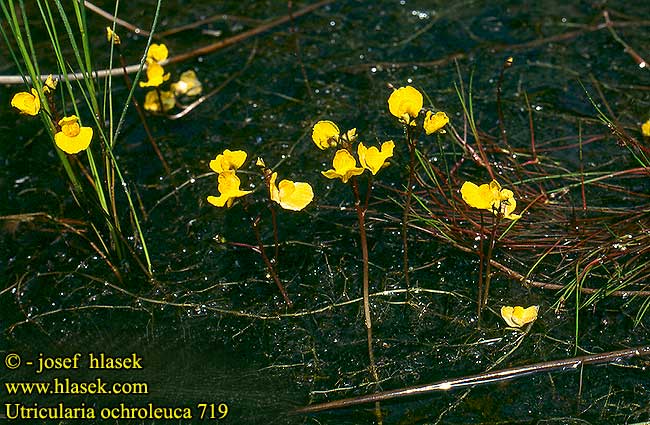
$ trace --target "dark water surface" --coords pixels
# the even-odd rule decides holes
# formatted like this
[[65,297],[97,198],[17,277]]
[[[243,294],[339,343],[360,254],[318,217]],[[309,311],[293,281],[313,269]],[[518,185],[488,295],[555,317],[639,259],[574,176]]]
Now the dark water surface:
[[[288,416],[290,410],[308,404],[365,394],[377,390],[369,375],[361,293],[361,256],[350,188],[319,175],[331,165],[329,153],[318,151],[311,141],[311,126],[319,119],[331,119],[346,129],[356,127],[362,139],[373,145],[392,138],[397,144],[392,164],[377,176],[369,217],[370,270],[376,358],[383,391],[517,365],[574,356],[575,352],[575,302],[553,309],[558,293],[524,286],[500,273],[494,276],[489,306],[478,329],[475,307],[478,259],[424,233],[411,232],[412,284],[422,289],[408,298],[403,293],[400,190],[406,183],[408,156],[402,129],[388,111],[389,83],[397,87],[411,84],[426,93],[425,106],[446,110],[457,130],[463,132],[462,109],[454,88],[462,76],[465,90],[472,74],[474,111],[480,130],[497,139],[496,84],[504,59],[515,57],[504,81],[502,102],[511,146],[528,150],[530,139],[526,93],[533,112],[537,145],[555,147],[577,143],[577,134],[608,136],[578,81],[592,89],[598,81],[619,121],[640,140],[639,125],[650,117],[650,72],[640,67],[602,25],[604,9],[618,23],[617,33],[644,58],[650,57],[650,5],[616,2],[336,1],[295,20],[295,32],[288,23],[208,55],[166,67],[173,79],[186,69],[195,69],[207,92],[235,76],[223,89],[181,120],[150,116],[147,121],[173,173],[167,177],[131,108],[115,153],[147,216],[143,224],[152,257],[155,281],[147,281],[134,264],[121,263],[122,284],[83,239],[41,214],[32,220],[3,219],[0,252],[0,356],[16,353],[26,362],[42,355],[60,357],[102,352],[111,357],[141,356],[143,369],[90,371],[84,362],[78,370],[56,370],[37,375],[31,367],[0,368],[1,383],[71,378],[76,381],[146,382],[149,395],[12,395],[0,387],[0,402],[7,403],[101,407],[154,405],[192,408],[194,420],[114,419],[96,423],[366,424],[376,420],[371,405],[305,416]],[[576,424],[647,423],[650,419],[650,378],[647,359],[635,359],[573,371],[528,376],[509,382],[382,403],[385,424]],[[8,106],[18,87],[0,87],[0,216],[40,212],[76,225],[93,237],[87,218],[72,199],[62,167],[44,131]],[[256,244],[249,220],[264,204],[218,209],[205,202],[208,195],[217,195],[216,178],[207,163],[226,148],[247,150],[249,157],[241,181],[262,187],[253,162],[260,155],[285,178],[312,183],[316,200],[302,213],[278,211],[280,246],[279,273],[295,306],[287,310],[258,253],[236,244]],[[172,56],[246,31],[287,12],[286,1],[168,1],[162,5],[160,30],[169,29],[217,14],[229,15],[195,29],[163,38]],[[610,297],[579,313],[579,354],[608,351],[649,343],[647,317],[634,327],[634,318],[643,300]],[[575,171],[581,162],[594,171],[638,166],[612,139],[584,146],[582,162],[575,149],[548,153],[560,171]],[[506,328],[498,313],[501,305],[540,305],[540,317],[526,335]],[[446,137],[440,145],[424,137],[419,147],[430,160],[457,164],[464,153]],[[145,28],[151,24],[152,1],[123,2],[120,17]],[[89,13],[99,68],[104,68],[108,57],[103,31],[106,20]],[[147,40],[121,29],[127,63],[136,63]],[[199,403],[228,404],[228,415],[222,420],[197,419]],[[459,174],[478,182],[489,176],[466,157]],[[17,73],[4,44],[0,50],[0,73]],[[619,197],[599,194],[592,206],[621,206]],[[271,222],[265,214],[262,224],[264,242],[273,244]],[[121,80],[115,79],[114,98],[123,103],[127,91]],[[47,53],[46,33],[35,30],[34,38]],[[648,193],[648,181],[638,179],[634,191]],[[519,181],[508,167],[498,168],[500,175]],[[101,1],[96,4],[111,11],[115,2]],[[523,259],[518,265],[525,272],[534,264]],[[579,206],[580,190],[567,194]],[[80,423],[71,420],[14,423]],[[294,13],[308,3],[293,2]],[[525,226],[543,225],[523,220]]]

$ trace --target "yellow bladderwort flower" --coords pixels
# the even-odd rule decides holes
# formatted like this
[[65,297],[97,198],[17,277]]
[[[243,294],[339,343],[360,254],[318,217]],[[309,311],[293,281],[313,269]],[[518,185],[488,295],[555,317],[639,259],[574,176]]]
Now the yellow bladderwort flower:
[[161,43],[162,44],[151,44],[147,53],[146,59],[147,63],[160,62],[166,60],[168,56],[168,49],[166,45]]
[[359,158],[359,161],[362,167],[371,171],[373,175],[376,175],[379,170],[386,164],[386,160],[393,156],[394,145],[394,141],[389,141],[382,143],[381,150],[375,147],[366,148],[361,141],[359,144],[357,150]]
[[513,192],[507,189],[502,189],[497,180],[493,180],[488,184],[483,184],[479,186],[471,182],[465,182],[461,188],[462,199],[469,205],[475,208],[487,210],[508,219],[516,220],[522,217],[513,213],[516,207],[516,203]]
[[340,178],[344,184],[353,176],[362,174],[364,170],[363,168],[358,168],[354,157],[345,149],[342,149],[337,151],[333,160],[333,169],[321,172],[324,176],[330,179]]
[[641,128],[643,136],[648,137],[650,137],[650,118],[649,120],[642,124]]
[[83,150],[87,149],[93,136],[93,129],[89,127],[81,127],[79,124],[77,115],[73,115],[60,119],[59,124],[62,130],[55,134],[55,143],[59,148],[68,154],[75,154]]
[[43,92],[44,94],[48,94],[56,89],[58,81],[50,74],[44,83],[43,88]]
[[527,308],[524,308],[520,306],[503,306],[501,309],[501,315],[502,317],[510,327],[519,328],[536,320],[538,315],[539,306],[534,305]]
[[318,122],[313,126],[312,139],[317,146],[322,150],[337,146],[340,135],[340,131],[337,125],[331,121],[323,120]]
[[119,36],[112,30],[112,28],[107,26],[106,28],[107,38],[108,42],[117,45],[121,44],[121,40]]
[[270,198],[281,206],[282,208],[295,211],[299,211],[305,208],[313,199],[314,195],[312,187],[308,183],[302,182],[294,182],[286,179],[281,181],[277,187],[276,185],[277,173],[275,172],[271,175],[270,182]]
[[228,170],[219,174],[218,179],[218,190],[220,193],[220,197],[210,196],[207,197],[207,201],[211,204],[218,207],[223,207],[225,204],[229,209],[236,198],[244,196],[252,192],[250,191],[244,191],[240,190],[240,180],[236,175],[234,170]]
[[411,86],[406,86],[393,91],[388,100],[389,109],[390,113],[400,119],[401,122],[408,124],[415,125],[414,120],[418,115],[423,106],[423,96],[419,91]]
[[187,96],[195,96],[201,94],[202,90],[202,85],[198,78],[194,70],[189,70],[182,73],[178,82],[171,84],[171,88],[175,95],[178,96],[186,95]]
[[227,149],[221,154],[217,155],[215,159],[210,161],[209,165],[212,170],[217,173],[222,173],[228,171],[234,171],[240,168],[244,163],[247,157],[247,153],[241,150],[233,151]]
[[[176,101],[174,94],[170,91],[160,91],[160,98],[156,90],[150,91],[146,94],[144,105],[144,109],[151,112],[162,112],[160,111],[166,112],[174,108]],[[162,100],[162,109],[161,107],[160,100]]]
[[20,92],[15,94],[12,99],[11,105],[19,110],[23,114],[35,116],[39,113],[40,109],[40,99],[37,91],[35,88],[31,88],[31,93],[25,92]]
[[140,87],[155,87],[160,86],[163,82],[168,80],[170,77],[169,73],[165,74],[163,67],[157,63],[153,62],[147,65],[146,73],[148,81],[144,82],[144,81],[139,82]]
[[426,134],[429,135],[433,133],[441,131],[445,125],[449,123],[449,119],[445,112],[440,111],[434,114],[430,111],[427,111],[424,121],[423,126]]

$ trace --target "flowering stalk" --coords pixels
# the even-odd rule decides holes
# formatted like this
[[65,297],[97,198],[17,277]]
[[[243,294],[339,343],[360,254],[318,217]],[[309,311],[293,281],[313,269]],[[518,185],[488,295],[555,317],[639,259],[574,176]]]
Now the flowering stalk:
[[406,128],[407,142],[410,156],[409,165],[409,171],[408,182],[405,205],[403,214],[402,225],[403,258],[403,266],[405,282],[407,291],[410,287],[409,265],[408,256],[408,220],[411,207],[412,196],[415,172],[415,152],[416,144],[413,135],[411,126],[407,124]]
[[[365,222],[365,216],[367,209],[367,205],[362,206],[358,185],[356,177],[350,178],[355,200],[355,207],[359,224],[359,228],[360,242],[362,251],[363,271],[363,296],[364,318],[366,327],[369,362],[370,371],[372,378],[375,382],[379,382],[379,379],[376,366],[373,347],[372,324],[369,300],[369,258]],[[375,405],[375,414],[380,425],[382,422],[382,416],[378,401]]]
[[258,244],[258,248],[261,256],[266,266],[269,273],[273,279],[281,293],[288,307],[292,309],[292,303],[288,296],[284,286],[280,280],[276,272],[273,264],[270,260],[266,254],[263,242],[262,241],[259,229],[259,223],[261,219],[261,216],[258,216],[251,224]]

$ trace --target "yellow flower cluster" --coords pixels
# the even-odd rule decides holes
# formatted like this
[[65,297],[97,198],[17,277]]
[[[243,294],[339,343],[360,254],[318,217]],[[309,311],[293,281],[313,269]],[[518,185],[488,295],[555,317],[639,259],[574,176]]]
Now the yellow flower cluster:
[[471,182],[465,182],[461,188],[461,194],[464,201],[469,205],[475,208],[491,211],[498,216],[512,220],[516,220],[522,217],[513,213],[516,207],[516,203],[513,192],[507,189],[502,189],[500,185],[496,180],[492,180],[489,184],[483,184],[479,186]]
[[321,173],[326,177],[330,179],[340,178],[343,183],[347,183],[350,178],[354,176],[361,175],[367,168],[374,176],[383,166],[387,165],[387,159],[393,156],[394,141],[389,141],[382,143],[381,148],[373,147],[367,147],[360,141],[357,147],[357,154],[361,167],[357,167],[357,161],[352,154],[351,144],[356,141],[357,137],[356,129],[351,129],[341,136],[338,126],[332,121],[323,120],[318,122],[313,126],[312,139],[316,146],[323,150],[331,147],[335,147],[341,144],[345,147],[336,151],[333,161],[333,168]]
[[519,306],[503,306],[501,309],[501,315],[504,320],[510,327],[519,328],[536,320],[538,315],[539,306],[536,305],[525,308]]
[[[411,86],[407,86],[394,90],[391,94],[388,100],[389,109],[390,113],[399,119],[402,124],[413,126],[417,126],[416,119],[423,107],[423,96],[418,90]],[[444,132],[443,127],[449,123],[449,118],[444,112],[440,111],[434,114],[432,111],[427,111],[424,118],[423,127],[427,135],[439,132]]]
[[[236,175],[236,171],[246,162],[247,152],[239,150],[234,151],[226,150],[209,163],[210,168],[219,175],[218,180],[218,189],[221,196],[208,196],[207,201],[216,207],[231,206],[236,198],[248,195],[252,191],[244,191],[240,189],[240,180]],[[314,194],[311,186],[304,182],[295,182],[284,179],[276,186],[277,174],[267,169],[263,160],[259,157],[256,164],[262,168],[267,179],[270,199],[279,204],[282,208],[295,211],[299,211],[305,208],[313,199]]]
[[[54,140],[57,147],[68,154],[76,154],[88,148],[93,136],[93,128],[80,126],[79,119],[76,115],[63,117],[58,123],[60,130],[55,133]],[[38,115],[41,108],[40,96],[35,88],[31,88],[30,92],[20,92],[14,95],[11,101],[11,105],[16,108],[23,114],[34,116]],[[50,74],[44,83],[43,88],[44,94],[49,95],[56,89],[57,82]]]
[[[166,112],[174,108],[177,96],[196,96],[202,93],[202,85],[196,74],[193,70],[188,70],[181,74],[179,81],[171,84],[171,90],[164,91],[158,89],[153,91],[149,91],[145,96],[144,108],[151,112]],[[147,65],[146,74],[148,79],[139,83],[140,87],[160,87],[162,84],[170,79],[170,74],[165,72],[161,62],[165,61],[168,57],[168,49],[165,44],[152,44],[149,48],[146,59]],[[112,35],[109,32],[109,40]]]

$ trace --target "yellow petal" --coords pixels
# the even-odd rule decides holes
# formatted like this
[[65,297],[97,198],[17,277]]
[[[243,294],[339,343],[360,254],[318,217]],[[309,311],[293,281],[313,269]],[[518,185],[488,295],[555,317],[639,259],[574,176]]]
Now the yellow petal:
[[201,94],[202,90],[202,85],[198,78],[194,70],[188,70],[181,74],[178,82],[171,84],[171,88],[175,95],[178,96],[186,95],[189,96],[195,96]]
[[336,146],[338,142],[340,134],[340,131],[337,125],[331,121],[323,120],[318,122],[313,126],[312,139],[317,146],[322,150],[327,148]]
[[277,173],[278,172],[275,172],[271,174],[269,190],[270,192],[270,199],[275,202],[280,203],[281,203],[280,198],[280,194],[279,190],[276,185]]
[[77,136],[72,136],[66,135],[64,131],[60,131],[55,134],[55,143],[60,149],[68,154],[76,154],[88,148],[93,136],[93,129],[89,127],[80,127]]
[[303,209],[312,201],[314,196],[312,187],[308,183],[302,182],[295,182],[288,180],[282,180],[279,184],[279,203],[282,208],[295,211],[299,211]]
[[362,167],[371,171],[374,176],[384,165],[388,158],[392,157],[394,148],[394,141],[388,141],[383,143],[380,150],[375,147],[366,148],[361,141],[358,146],[358,154],[360,163]]
[[221,173],[225,171],[236,170],[240,168],[244,163],[247,157],[247,153],[241,150],[231,151],[227,149],[221,154],[217,155],[217,157],[209,163],[210,168],[217,173]]
[[244,196],[252,192],[250,191],[244,191],[240,190],[240,180],[232,169],[219,174],[218,183],[218,189],[220,193],[219,197],[210,196],[207,198],[208,202],[217,207],[222,207],[225,205],[229,208],[233,203],[236,198]]
[[147,65],[146,73],[148,81],[144,82],[144,81],[139,82],[140,87],[155,87],[160,86],[163,82],[168,80],[170,77],[170,73],[164,74],[164,68],[156,62],[153,62]]
[[359,175],[363,173],[364,169],[356,167],[356,161],[348,151],[343,149],[337,151],[333,160],[333,169],[322,172],[325,177],[332,179],[340,178],[344,184],[353,176]]
[[650,119],[641,125],[643,126],[641,127],[643,136],[648,137],[650,137]]
[[469,205],[475,208],[488,210],[492,209],[494,199],[494,195],[488,184],[484,184],[479,186],[471,182],[465,182],[461,188],[461,194],[464,201]]
[[389,109],[391,114],[399,118],[402,122],[407,122],[409,117],[414,120],[418,115],[423,106],[423,96],[419,91],[411,86],[406,86],[393,91],[388,99]]
[[423,126],[426,134],[429,135],[433,133],[437,132],[443,128],[449,121],[448,116],[443,112],[438,112],[434,115],[431,111],[427,111],[424,122]]
[[168,49],[165,44],[160,44],[151,44],[147,53],[147,62],[160,62],[168,58]]
[[501,315],[504,320],[510,327],[519,327],[517,324],[512,321],[512,316],[514,311],[514,307],[510,306],[502,306],[501,311]]
[[525,308],[517,306],[513,311],[512,320],[517,323],[521,326],[532,322],[536,320],[538,315],[539,306],[532,306]]
[[122,42],[121,41],[120,37],[112,30],[112,28],[107,26],[106,29],[107,39],[109,43],[113,43],[114,45],[118,45]]
[[160,91],[160,97],[157,91],[153,90],[147,93],[145,99],[144,106],[145,110],[152,112],[161,112],[160,100],[162,100],[162,111],[165,112],[174,108],[176,101],[174,94],[170,91]]
[[40,99],[38,93],[35,88],[31,88],[31,93],[24,92],[20,92],[14,95],[11,102],[11,105],[19,110],[21,113],[33,116],[37,115],[40,110]]
[[43,91],[46,95],[47,94],[56,89],[58,81],[50,74],[44,83],[43,87]]

